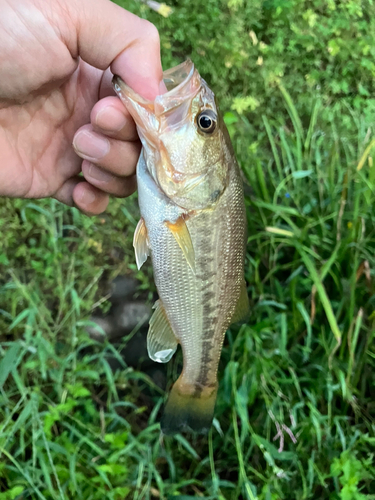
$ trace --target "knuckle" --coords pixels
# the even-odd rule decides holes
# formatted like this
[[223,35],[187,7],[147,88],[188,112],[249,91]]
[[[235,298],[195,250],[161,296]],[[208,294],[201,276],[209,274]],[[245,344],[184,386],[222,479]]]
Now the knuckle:
[[146,20],[144,20],[143,31],[143,36],[155,43],[159,44],[160,43],[160,39],[159,32],[155,25],[150,22]]

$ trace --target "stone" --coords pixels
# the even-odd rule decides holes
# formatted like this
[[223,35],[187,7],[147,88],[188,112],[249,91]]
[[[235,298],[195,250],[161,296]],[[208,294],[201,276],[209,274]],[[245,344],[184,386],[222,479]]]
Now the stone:
[[107,338],[111,338],[114,331],[114,326],[111,317],[106,317],[92,316],[90,319],[91,322],[96,324],[100,328],[96,328],[95,325],[90,325],[86,327],[87,332],[91,338],[97,341],[102,342]]
[[128,299],[132,299],[137,290],[139,286],[139,281],[129,276],[123,275],[118,275],[113,281],[111,285],[111,297],[110,299],[113,304],[121,303]]
[[113,316],[113,321],[116,326],[116,328],[122,335],[131,332],[137,327],[139,328],[147,324],[152,314],[152,310],[151,305],[141,302],[132,301],[116,306],[111,313]]

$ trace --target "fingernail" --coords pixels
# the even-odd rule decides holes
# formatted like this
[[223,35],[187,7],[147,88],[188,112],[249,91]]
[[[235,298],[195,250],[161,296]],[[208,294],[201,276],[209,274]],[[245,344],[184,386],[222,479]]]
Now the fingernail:
[[79,200],[82,204],[89,205],[95,202],[96,198],[96,196],[94,192],[90,189],[82,189],[81,194],[79,197]]
[[126,118],[123,113],[119,110],[112,106],[108,106],[99,111],[96,117],[96,125],[101,128],[105,130],[112,131],[120,131],[125,127],[126,123]]
[[109,182],[113,180],[114,176],[111,174],[99,168],[92,164],[91,163],[89,168],[88,175],[88,176],[98,181],[103,182]]
[[102,136],[94,132],[90,132],[86,130],[84,130],[77,133],[73,141],[73,146],[79,156],[86,159],[93,160],[97,160],[102,158],[108,153],[110,148],[110,144],[109,140]]

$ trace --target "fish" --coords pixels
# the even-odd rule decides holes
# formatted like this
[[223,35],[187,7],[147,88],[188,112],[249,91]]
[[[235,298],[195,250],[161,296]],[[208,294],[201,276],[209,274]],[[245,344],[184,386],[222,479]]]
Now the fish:
[[142,145],[136,171],[139,203],[141,217],[135,230],[133,242],[138,269],[151,256],[155,282],[159,297],[154,306],[154,311],[149,323],[147,346],[149,357],[156,362],[165,363],[171,359],[178,346],[182,347],[183,363],[182,372],[170,391],[161,419],[161,431],[167,435],[187,431],[207,434],[212,424],[218,387],[217,374],[225,334],[230,325],[246,317],[250,309],[244,276],[247,225],[242,178],[229,136],[214,94],[191,61],[187,61],[164,72],[163,78],[167,91],[152,101],[146,100],[129,87],[116,74],[113,79],[114,89],[134,119]]

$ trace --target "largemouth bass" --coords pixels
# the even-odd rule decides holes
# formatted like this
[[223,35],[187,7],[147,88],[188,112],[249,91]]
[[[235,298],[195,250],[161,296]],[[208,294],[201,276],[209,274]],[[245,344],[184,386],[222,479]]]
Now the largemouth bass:
[[206,432],[212,423],[217,391],[217,371],[225,333],[231,323],[240,320],[248,312],[248,301],[244,277],[246,218],[242,182],[227,130],[218,110],[213,93],[189,59],[183,64],[164,72],[164,81],[168,91],[151,102],[144,99],[127,86],[118,76],[114,76],[114,88],[135,120],[143,148],[137,166],[138,195],[141,217],[134,235],[134,244],[137,264],[139,269],[151,253],[155,281],[159,296],[150,324],[147,341],[149,356],[156,362],[168,362],[180,343],[183,355],[183,371],[171,390],[161,421],[161,429],[166,434],[187,430]]

